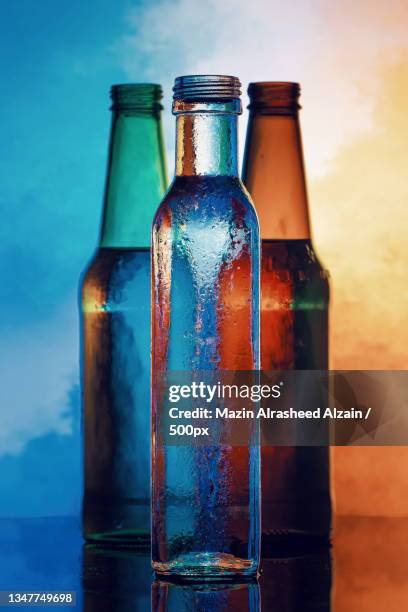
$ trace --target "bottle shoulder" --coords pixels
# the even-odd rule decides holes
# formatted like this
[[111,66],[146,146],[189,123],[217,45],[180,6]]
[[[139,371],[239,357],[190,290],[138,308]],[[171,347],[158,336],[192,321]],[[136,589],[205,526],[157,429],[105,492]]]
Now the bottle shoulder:
[[276,240],[268,239],[262,239],[262,256],[266,264],[277,269],[280,268],[292,269],[313,268],[319,269],[326,273],[327,272],[321,262],[310,239],[289,239],[291,240],[281,239]]
[[126,249],[98,248],[81,276],[80,283],[80,291],[83,299],[90,298],[105,301],[116,294],[121,289],[125,288],[131,284],[145,284],[150,274],[150,249]]
[[277,276],[282,280],[286,279],[291,282],[296,282],[303,284],[312,282],[319,285],[322,290],[329,291],[329,273],[321,263],[310,239],[303,240],[262,240],[262,271],[266,279],[269,273]]
[[249,194],[239,177],[233,176],[176,176],[164,197],[155,215],[154,225],[161,224],[166,218],[180,216],[184,219],[201,217],[201,219],[219,217],[245,217],[246,223],[258,227],[257,216]]

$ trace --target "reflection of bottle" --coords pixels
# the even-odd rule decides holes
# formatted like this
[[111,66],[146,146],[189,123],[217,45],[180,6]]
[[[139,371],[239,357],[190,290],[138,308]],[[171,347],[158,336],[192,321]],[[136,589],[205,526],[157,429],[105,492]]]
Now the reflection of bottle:
[[153,271],[152,356],[152,520],[153,566],[157,572],[195,575],[252,574],[256,572],[259,559],[259,449],[254,428],[246,446],[166,446],[159,443],[158,417],[160,385],[169,370],[251,370],[258,367],[259,334],[259,241],[257,216],[237,173],[237,115],[241,110],[239,81],[235,77],[197,76],[176,79],[173,110],[177,117],[177,144],[176,177],[157,213],[153,227],[152,251]]
[[102,229],[99,247],[84,276],[82,287],[82,377],[83,390],[85,487],[83,509],[84,535],[87,539],[120,540],[137,543],[148,542],[150,535],[150,357],[150,233],[153,216],[165,188],[166,182],[160,120],[161,87],[155,85],[122,85],[111,88],[113,116]]
[[116,549],[109,550],[104,548],[88,544],[83,549],[82,577],[83,597],[83,612],[150,612],[151,572],[150,554],[148,551],[140,552],[134,550]]
[[267,611],[279,610],[279,612],[310,612],[314,611],[325,612],[331,612],[331,590],[332,578],[331,557],[329,549],[322,549],[311,554],[307,554],[294,557],[285,557],[263,560],[260,582],[261,602],[261,609]]
[[[262,241],[261,287],[261,365],[263,370],[310,369],[325,370],[328,366],[328,315],[329,293],[328,276],[320,264],[312,245],[310,234],[307,198],[298,114],[299,85],[295,83],[254,83],[249,86],[250,113],[243,172],[243,179],[253,198],[259,216]],[[329,535],[331,518],[329,482],[329,454],[327,448],[262,447],[262,502],[263,538],[284,532]]]
[[242,584],[238,583],[215,583],[208,582],[192,584],[179,584],[162,581],[155,581],[152,585],[152,599],[151,612],[260,612],[259,584],[255,581]]

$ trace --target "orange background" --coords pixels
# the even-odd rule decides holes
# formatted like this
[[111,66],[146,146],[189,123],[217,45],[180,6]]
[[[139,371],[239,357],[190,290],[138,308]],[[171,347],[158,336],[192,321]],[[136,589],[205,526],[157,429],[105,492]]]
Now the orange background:
[[[341,148],[333,160],[330,171],[323,177],[310,182],[311,209],[316,244],[324,262],[331,272],[332,300],[331,322],[332,367],[339,369],[406,369],[408,365],[408,291],[407,274],[408,252],[408,183],[407,178],[408,156],[408,56],[381,70],[380,86],[373,101],[373,126]],[[355,448],[333,448],[334,489],[337,514],[395,516],[408,516],[408,448]]]

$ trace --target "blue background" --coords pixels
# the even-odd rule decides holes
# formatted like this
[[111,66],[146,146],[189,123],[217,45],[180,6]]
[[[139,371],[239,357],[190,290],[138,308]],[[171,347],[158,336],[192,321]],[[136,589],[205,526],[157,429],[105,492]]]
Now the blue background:
[[96,11],[91,2],[18,1],[3,4],[0,34],[2,144],[0,163],[0,271],[2,280],[0,292],[1,378],[0,455],[0,517],[74,515],[80,508],[80,407],[78,367],[77,285],[80,273],[91,256],[97,240],[103,190],[110,117],[108,92],[111,84],[128,80],[120,64],[120,57],[110,45],[124,29],[123,18],[129,3],[100,0]]

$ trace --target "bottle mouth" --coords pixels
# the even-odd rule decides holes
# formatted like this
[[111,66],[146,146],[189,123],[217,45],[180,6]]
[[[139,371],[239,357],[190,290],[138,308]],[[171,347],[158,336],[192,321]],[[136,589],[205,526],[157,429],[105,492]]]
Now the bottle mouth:
[[138,83],[136,84],[121,84],[113,85],[110,90],[110,95],[112,102],[111,110],[116,111],[139,112],[158,112],[163,109],[161,102],[163,95],[162,88],[159,84]]
[[173,100],[198,100],[200,101],[221,99],[220,100],[240,99],[241,93],[241,84],[239,79],[233,76],[219,75],[189,75],[177,77],[173,88]]
[[241,113],[241,85],[240,81],[237,77],[224,75],[188,75],[176,77],[173,89],[173,112],[228,112]]
[[250,99],[249,110],[263,114],[289,115],[296,116],[301,106],[299,105],[300,89],[299,83],[293,82],[280,82],[267,81],[263,82],[254,82],[249,84],[248,93]]

